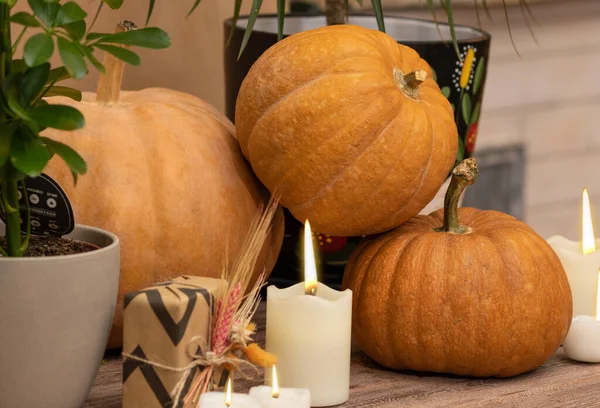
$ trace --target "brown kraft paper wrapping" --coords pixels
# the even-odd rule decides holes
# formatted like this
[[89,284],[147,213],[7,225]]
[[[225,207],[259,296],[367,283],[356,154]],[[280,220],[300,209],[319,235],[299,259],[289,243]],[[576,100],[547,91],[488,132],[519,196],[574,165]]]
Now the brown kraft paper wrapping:
[[[126,294],[124,301],[124,327],[123,352],[147,360],[175,368],[186,367],[192,360],[189,351],[191,339],[196,336],[208,339],[210,327],[211,310],[220,291],[226,290],[227,284],[225,280],[199,277],[183,276],[166,283],[156,285],[141,291]],[[129,358],[123,358],[123,408],[183,408],[183,397],[177,407],[173,407],[173,402],[170,394],[184,373],[171,371],[157,367]],[[182,395],[186,394],[192,382],[200,374],[200,369],[195,369],[193,375],[189,376]],[[191,401],[185,407],[193,406]]]

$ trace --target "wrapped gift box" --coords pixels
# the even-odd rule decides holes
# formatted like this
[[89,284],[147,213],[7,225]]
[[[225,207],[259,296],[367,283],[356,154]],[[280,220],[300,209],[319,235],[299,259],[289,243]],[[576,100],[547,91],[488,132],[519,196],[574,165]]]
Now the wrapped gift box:
[[[220,279],[187,276],[183,276],[168,282],[125,295],[123,352],[162,365],[175,368],[186,367],[192,360],[190,347],[199,347],[198,341],[191,342],[194,337],[199,336],[207,342],[210,334],[211,318],[219,293],[226,290],[227,282]],[[192,402],[184,405],[182,401],[175,407],[170,394],[184,374],[139,361],[124,356],[123,365],[123,408],[172,408],[192,407]],[[192,382],[201,372],[197,367],[187,379],[182,395],[186,394]]]

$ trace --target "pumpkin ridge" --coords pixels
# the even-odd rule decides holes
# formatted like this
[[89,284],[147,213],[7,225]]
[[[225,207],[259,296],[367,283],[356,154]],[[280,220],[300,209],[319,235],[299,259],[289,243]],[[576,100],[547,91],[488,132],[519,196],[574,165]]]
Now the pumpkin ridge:
[[[424,181],[427,175],[433,158],[434,152],[434,143],[437,138],[433,130],[433,125],[431,119],[429,115],[425,115],[426,118],[429,125],[431,136],[431,147],[428,161],[426,165],[422,174],[421,180],[417,189],[415,189],[408,199],[405,200],[406,202],[402,207],[397,210],[391,215],[381,222],[375,225],[378,230],[381,226],[386,224],[389,219],[395,219],[397,215],[403,212],[412,203],[412,199],[420,192],[424,185]],[[430,201],[431,197],[426,201]]]
[[[326,143],[337,137],[348,129],[355,127],[357,122],[351,122],[353,123],[348,123],[343,127],[339,129],[335,132],[330,134],[325,138],[321,140],[319,145],[311,149],[309,153],[313,154],[317,153]],[[275,184],[276,186],[280,186],[288,180],[301,163],[294,161],[291,165],[285,169],[285,172],[280,172],[281,176],[279,180]],[[293,202],[285,201],[284,204],[289,207],[300,205],[302,205],[306,202],[299,201]],[[373,140],[366,145],[365,148],[367,147],[376,140],[378,136],[374,133]],[[259,169],[262,165],[262,161],[257,161],[256,165]],[[371,90],[365,94],[378,93],[378,90]],[[366,117],[358,123],[362,123],[369,120],[369,117]],[[397,117],[397,113],[391,111],[390,115],[395,114]],[[393,121],[396,117],[393,117],[389,122]],[[363,153],[359,153],[360,156]]]
[[[369,201],[375,192],[379,192],[384,185],[387,179],[397,168],[401,161],[395,161],[383,178],[381,178],[380,183],[372,186],[365,198],[351,207],[349,209],[353,212],[361,210]],[[333,184],[337,183],[343,177],[354,162],[362,157],[382,134],[388,131],[394,122],[399,118],[407,119],[401,114],[405,111],[404,106],[411,106],[408,104],[403,103],[400,110],[390,122],[370,144],[367,148],[365,148],[361,154],[354,159],[352,163],[344,169],[338,177],[336,177]],[[330,223],[335,223],[342,219],[346,218],[347,214],[340,212],[337,218],[333,218]],[[407,140],[402,144],[403,149],[396,151],[398,155],[406,149],[406,145],[410,143],[410,138],[406,138]],[[413,113],[413,120],[416,115],[414,114],[415,108],[409,110]],[[314,197],[309,201],[314,201],[318,197]],[[301,207],[308,204],[305,202]]]
[[[380,138],[400,116],[400,112],[397,112],[396,114],[388,123],[362,150],[357,156],[350,160],[349,164],[344,167],[336,176],[331,178],[328,183],[321,187],[317,193],[307,201],[294,205],[294,209],[297,211],[312,204],[317,200],[322,198],[328,194],[327,189],[341,180],[349,169],[351,169],[353,164],[367,153],[375,144]],[[346,214],[338,214],[340,217],[331,221],[333,223],[340,219],[345,218]],[[360,204],[364,204],[367,198]],[[356,208],[354,205],[352,208]],[[357,207],[361,209],[361,206]]]
[[[357,291],[357,295],[363,292],[364,287],[363,286],[364,282],[368,282],[372,281],[371,275],[374,270],[372,267],[373,263],[383,254],[387,251],[388,246],[398,241],[398,237],[392,236],[388,240],[382,242],[369,261],[367,265],[362,266],[362,282],[354,287],[360,288]],[[356,298],[360,300],[356,306],[356,310],[372,310],[372,308],[361,306],[361,302],[370,300],[364,295]],[[380,292],[383,295],[385,292],[385,299],[384,304],[388,304],[391,294],[391,285],[388,285],[388,290]],[[384,325],[379,325],[375,330],[381,334],[382,330],[388,338],[387,332],[389,333],[388,327],[384,322]],[[389,319],[387,313],[383,312],[381,318],[387,323]],[[374,316],[369,315],[366,321],[371,322],[375,321]],[[360,332],[364,331],[364,323],[361,323]],[[384,296],[378,296],[378,301],[381,303]],[[401,257],[403,251],[398,251],[398,257]],[[384,353],[388,354],[389,350],[384,350]],[[358,334],[354,337],[361,338]],[[415,238],[411,237],[408,242]],[[380,282],[380,278],[375,280]],[[353,323],[353,331],[355,327]],[[378,344],[375,348],[379,348]],[[359,339],[359,345],[361,342]],[[363,322],[366,320],[362,319]]]

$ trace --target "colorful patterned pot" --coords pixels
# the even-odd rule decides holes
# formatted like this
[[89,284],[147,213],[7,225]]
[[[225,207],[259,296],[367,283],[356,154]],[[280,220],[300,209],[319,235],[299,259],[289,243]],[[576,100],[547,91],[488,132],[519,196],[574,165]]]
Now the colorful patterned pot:
[[[459,134],[459,147],[457,162],[473,154],[475,147],[491,39],[488,33],[470,27],[456,26],[456,32],[461,59],[459,59],[452,44],[446,40],[450,38],[448,25],[439,24],[439,30],[433,22],[423,20],[386,16],[385,20],[387,33],[399,42],[415,49],[432,67],[441,90],[453,106]],[[231,41],[225,52],[226,96],[226,112],[229,119],[234,120],[237,94],[243,80],[252,65],[264,51],[277,42],[277,17],[273,15],[260,16],[257,20],[245,51],[238,61],[238,55],[247,22],[247,18],[240,18],[235,28],[231,19],[225,21],[225,38],[231,37]],[[290,285],[302,279],[301,264],[301,249],[302,225],[286,211],[286,227],[284,241],[278,262],[269,280],[279,286]],[[340,284],[347,259],[361,237],[333,237],[315,234],[319,244],[320,280],[330,286],[337,288]],[[325,25],[325,17],[318,15],[292,15],[286,17],[284,32],[286,36]],[[374,16],[357,15],[350,18],[348,23],[378,29]],[[427,208],[426,212],[436,209],[443,201],[446,184]],[[440,40],[440,32],[445,40]]]

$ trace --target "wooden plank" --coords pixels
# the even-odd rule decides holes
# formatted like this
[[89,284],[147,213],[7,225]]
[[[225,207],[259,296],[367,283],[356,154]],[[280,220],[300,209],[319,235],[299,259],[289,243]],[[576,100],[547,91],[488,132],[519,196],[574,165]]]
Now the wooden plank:
[[[387,370],[374,363],[363,354],[355,349],[352,356],[350,400],[339,407],[346,408],[390,408],[411,407],[428,408],[449,407],[563,408],[576,407],[597,407],[600,400],[600,365],[583,364],[574,362],[565,358],[561,350],[539,369],[531,373],[510,379],[476,379],[445,375],[436,375],[417,373],[400,373]],[[121,406],[121,364],[118,355],[107,355],[107,363],[102,366],[93,388],[83,408],[117,408]],[[260,384],[262,380],[250,381],[239,379],[236,382],[236,391],[245,392],[252,386]],[[263,305],[257,317],[260,335],[258,339],[261,343],[264,339],[264,328],[265,310]]]

